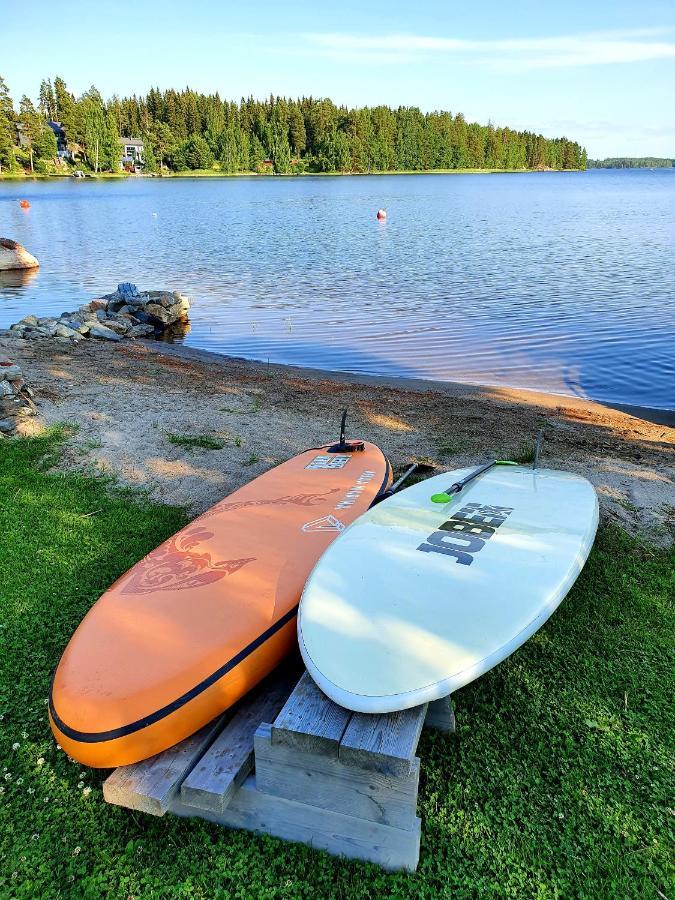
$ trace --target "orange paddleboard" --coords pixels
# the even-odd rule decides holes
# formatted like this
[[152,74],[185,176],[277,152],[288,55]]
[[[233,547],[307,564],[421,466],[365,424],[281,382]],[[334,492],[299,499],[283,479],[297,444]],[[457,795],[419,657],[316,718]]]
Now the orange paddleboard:
[[69,642],[53,678],[49,706],[51,727],[57,740],[69,755],[88,766],[110,767],[137,762],[176,744],[231,706],[262,679],[296,646],[296,617],[300,596],[310,571],[330,542],[391,485],[390,465],[378,447],[366,442],[360,452],[325,446],[298,455],[230,495],[147,556],[113,584],[88,613]]

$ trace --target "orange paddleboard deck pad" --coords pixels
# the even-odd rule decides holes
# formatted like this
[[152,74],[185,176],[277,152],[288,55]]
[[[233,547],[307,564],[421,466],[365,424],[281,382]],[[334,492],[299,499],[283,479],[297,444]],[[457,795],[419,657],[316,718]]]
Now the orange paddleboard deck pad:
[[262,679],[296,646],[296,618],[300,595],[311,570],[331,541],[370,506],[391,485],[391,467],[379,448],[366,442],[361,451],[342,451],[328,446],[304,452],[261,476],[223,500],[148,555],[112,585],[93,606],[72,637],[53,676],[49,705],[51,727],[58,742],[69,755],[89,767],[112,767],[140,761],[178,743],[230,707]]

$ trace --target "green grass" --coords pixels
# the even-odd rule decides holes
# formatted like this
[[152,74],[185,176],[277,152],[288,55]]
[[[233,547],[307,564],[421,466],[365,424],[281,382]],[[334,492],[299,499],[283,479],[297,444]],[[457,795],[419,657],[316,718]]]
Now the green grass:
[[224,448],[225,443],[208,435],[194,435],[167,433],[166,437],[169,442],[178,446],[189,449],[202,449],[215,450]]
[[0,859],[0,897],[306,897],[537,897],[655,898],[674,896],[671,757],[673,726],[672,682],[673,554],[643,547],[617,529],[603,528],[585,570],[565,602],[543,629],[505,663],[455,695],[458,737],[424,733],[418,750],[423,762],[419,810],[423,823],[420,867],[416,874],[386,874],[374,866],[338,860],[303,846],[221,829],[196,820],[152,817],[104,804],[100,790],[105,773],[82,768],[57,750],[48,727],[45,704],[50,674],[75,626],[99,595],[119,574],[186,521],[180,509],[157,505],[94,478],[47,470],[59,451],[57,434],[44,437],[0,442]]

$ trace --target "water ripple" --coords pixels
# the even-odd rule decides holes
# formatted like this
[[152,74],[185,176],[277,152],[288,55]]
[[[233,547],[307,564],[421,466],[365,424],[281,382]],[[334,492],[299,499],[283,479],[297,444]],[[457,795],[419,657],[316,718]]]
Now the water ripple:
[[[193,296],[192,329],[185,342],[219,352],[343,371],[526,387],[662,408],[675,408],[675,170],[457,177],[432,176],[281,179],[70,181],[0,184],[0,232],[25,243],[43,262],[33,279],[3,276],[0,282],[0,326],[6,326],[29,311],[44,315],[70,308],[126,279],[144,286],[178,288]],[[389,209],[387,223],[377,222],[373,214],[381,205]],[[32,202],[27,214],[18,207],[19,196]]]

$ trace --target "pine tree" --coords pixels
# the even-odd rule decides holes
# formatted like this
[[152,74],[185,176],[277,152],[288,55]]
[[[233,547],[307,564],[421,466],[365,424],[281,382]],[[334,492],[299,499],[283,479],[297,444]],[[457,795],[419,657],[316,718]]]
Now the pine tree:
[[57,76],[54,80],[55,114],[65,132],[66,140],[70,142],[76,142],[79,136],[76,133],[76,106],[74,98],[67,88],[65,81],[61,78]]
[[56,114],[56,101],[53,87],[51,81],[43,79],[40,86],[39,95],[39,110],[47,121],[54,121]]
[[269,152],[275,173],[280,174],[285,174],[290,171],[291,163],[291,154],[288,139],[287,129],[282,121],[277,120],[271,124],[269,131],[268,144]]
[[4,168],[13,169],[15,165],[14,146],[16,138],[16,118],[9,90],[4,80],[0,75],[0,171]]

